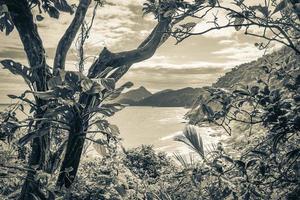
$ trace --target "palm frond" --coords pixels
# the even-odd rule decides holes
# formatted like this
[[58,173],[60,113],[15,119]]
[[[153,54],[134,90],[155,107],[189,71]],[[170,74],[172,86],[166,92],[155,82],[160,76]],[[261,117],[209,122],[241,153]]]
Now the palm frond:
[[173,153],[174,158],[179,162],[182,167],[187,168],[188,168],[189,163],[188,162],[186,158],[186,157],[179,153],[175,153],[177,152]]
[[200,135],[200,133],[198,133],[195,127],[191,125],[189,125],[185,127],[185,128],[182,135],[180,135],[174,138],[175,141],[177,141],[181,142],[185,144],[190,148],[197,153],[204,159],[205,157],[204,152],[204,148],[202,138]]
[[175,152],[174,154],[173,152],[173,158],[174,156],[175,160],[177,160],[183,168],[189,168],[189,167],[194,165],[195,163],[195,161],[194,154],[190,153],[188,157],[185,155]]

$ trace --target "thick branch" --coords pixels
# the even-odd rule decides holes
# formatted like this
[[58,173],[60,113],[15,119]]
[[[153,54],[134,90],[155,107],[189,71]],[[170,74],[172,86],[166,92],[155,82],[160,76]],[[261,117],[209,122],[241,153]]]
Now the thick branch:
[[23,44],[30,66],[35,70],[38,75],[38,80],[36,80],[36,90],[43,91],[46,81],[44,77],[46,77],[47,69],[46,70],[45,51],[42,42],[41,38],[39,36],[37,29],[37,25],[33,21],[33,16],[30,9],[27,0],[7,0],[6,3],[8,7],[14,23],[19,33],[20,38]]
[[[166,19],[166,20],[159,22],[152,32],[141,44],[137,49],[130,51],[123,52],[114,54],[109,51],[105,48],[101,53],[99,57],[96,61],[92,66],[89,72],[89,77],[95,77],[102,71],[107,67],[112,67],[117,68],[115,75],[118,79],[125,73],[134,62],[138,62],[146,59],[150,57],[154,54],[156,50],[159,46],[164,35],[169,26],[171,19]],[[81,116],[87,114],[85,112],[81,113],[76,113],[79,115],[77,119],[74,119],[74,123],[71,127],[74,129],[69,133],[68,143],[64,159],[60,170],[60,174],[56,185],[60,187],[65,186],[67,189],[71,186],[76,176],[80,161],[84,143],[87,132],[88,124],[88,120],[87,120],[90,116],[86,115],[83,120],[86,123],[78,123],[78,119],[83,119]],[[88,108],[93,107],[94,102],[95,96],[82,95],[80,98],[80,103],[86,105],[86,112],[88,112]],[[70,173],[66,173],[65,169],[69,168],[71,167],[74,169]]]
[[131,65],[138,62],[145,60],[151,57],[159,46],[164,35],[167,31],[169,27],[171,20],[169,17],[168,19],[164,19],[159,22],[152,33],[150,34],[151,38],[148,37],[140,46],[139,48],[130,51],[126,51],[118,53],[114,53],[110,52],[107,48],[104,48],[102,52],[100,53],[99,57],[96,61],[91,67],[89,71],[89,77],[95,77],[102,71],[107,67],[117,68],[121,66],[127,65]]
[[[116,82],[129,70],[132,65],[133,64],[126,64],[128,65],[124,65],[115,70],[110,76],[109,78],[114,78]],[[140,48],[144,48],[149,42],[156,33],[157,31],[157,27],[159,26],[156,26],[152,31],[150,35],[139,45],[138,49]]]
[[91,0],[80,0],[80,2],[78,6],[74,17],[72,21],[72,22],[59,42],[58,46],[56,50],[56,54],[54,60],[54,66],[53,64],[54,70],[53,72],[55,76],[56,75],[59,69],[64,69],[65,65],[66,57],[71,45],[74,40],[79,29],[84,20],[86,13],[91,2]]
[[[30,65],[34,73],[37,75],[34,84],[35,90],[40,91],[47,91],[47,78],[49,74],[46,63],[45,57],[45,53],[41,39],[39,36],[36,25],[33,21],[33,17],[27,0],[6,0],[7,5],[13,21],[19,33],[22,42]],[[37,165],[41,170],[44,166],[47,161],[49,144],[49,135],[47,134],[42,137],[33,139],[32,148],[31,154],[29,160],[29,166]],[[37,196],[41,199],[45,199],[45,196],[40,192],[39,185],[37,181],[33,181],[35,176],[35,171],[29,171],[27,175],[26,179],[23,185],[20,199],[25,200],[32,199],[31,193]],[[40,99],[36,99],[36,104],[38,108],[46,104],[46,102]],[[43,111],[40,109],[38,109],[35,117],[39,117],[43,115]],[[39,123],[35,123],[35,128],[39,127]]]

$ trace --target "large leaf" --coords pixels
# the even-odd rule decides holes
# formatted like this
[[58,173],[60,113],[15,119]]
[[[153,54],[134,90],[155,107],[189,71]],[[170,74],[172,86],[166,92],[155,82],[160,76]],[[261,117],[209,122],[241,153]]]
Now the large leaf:
[[97,120],[93,122],[92,123],[92,124],[97,126],[97,128],[101,131],[105,131],[107,128],[109,124],[107,120],[105,120],[99,119],[101,120]]
[[82,90],[85,92],[89,92],[92,88],[94,84],[94,82],[93,81],[89,79],[84,79],[86,80],[82,80],[81,83]]
[[106,90],[111,91],[113,91],[115,88],[115,80],[112,78],[107,78],[105,79],[101,79],[101,83],[103,87],[104,86]]
[[116,99],[116,98],[120,96],[120,95],[124,90],[125,89],[131,88],[133,85],[133,83],[131,82],[127,82],[118,88],[112,91],[111,93],[107,93],[108,97],[107,99],[110,100]]
[[276,7],[274,11],[273,10],[273,14],[283,10],[287,5],[287,4],[286,0],[282,0]]
[[207,115],[208,118],[213,118],[214,116],[214,112],[210,106],[205,104],[202,104],[202,110],[205,115]]
[[58,9],[55,8],[55,7],[48,5],[48,8],[47,6],[46,11],[49,15],[49,16],[53,18],[58,19],[60,14],[58,10]]
[[118,136],[120,133],[119,129],[116,125],[110,124],[109,123],[108,129],[108,133],[109,133],[114,136]]
[[60,70],[59,74],[63,82],[64,82],[68,85],[75,90],[79,90],[81,86],[80,85],[82,84],[80,84],[82,80],[87,79],[82,73],[78,72],[70,71],[66,71]]
[[183,132],[183,135],[180,135],[174,138],[175,141],[183,142],[184,143],[197,153],[204,159],[205,155],[204,154],[204,148],[202,138],[195,128],[195,127],[192,126],[190,125],[186,127]]
[[208,3],[213,7],[216,5],[217,1],[218,0],[208,0]]
[[260,12],[266,17],[270,16],[269,15],[269,11],[267,6],[258,5],[256,6],[250,6],[249,8],[254,11],[256,10]]
[[6,31],[6,35],[7,35],[13,31],[14,27],[14,25],[8,10],[8,6],[7,8],[6,4],[2,4],[1,6],[0,4],[0,31],[4,32],[4,28]]
[[73,14],[73,12],[74,12],[72,7],[68,4],[66,0],[53,0],[51,1],[55,3],[54,4],[55,8],[56,8],[60,11],[65,12],[69,12],[67,13]]
[[234,94],[238,94],[244,96],[250,96],[250,95],[249,91],[241,89],[238,89],[233,91]]
[[285,157],[287,158],[286,164],[287,163],[291,160],[297,158],[299,158],[300,152],[300,148],[293,150],[287,153]]
[[106,147],[104,146],[108,143],[106,141],[102,139],[98,139],[97,141],[96,139],[96,143],[95,141],[93,145],[94,148],[100,155],[105,156],[106,156],[108,152],[107,151]]
[[87,79],[87,78],[81,81],[81,86],[83,91],[88,94],[100,94],[101,92],[104,88],[102,85],[95,81],[91,79]]
[[63,82],[60,76],[56,76],[52,77],[52,78],[48,80],[48,85],[49,89],[52,89],[58,86],[60,86],[64,83]]
[[96,76],[96,78],[105,78],[105,76],[115,68],[111,67],[108,67],[106,68],[105,69],[105,70],[101,72],[101,73]]
[[18,143],[20,146],[24,146],[25,145],[30,141],[37,137],[40,137],[46,135],[48,132],[48,128],[43,128],[45,129],[38,129],[34,131],[28,133],[19,139]]
[[32,77],[32,73],[30,69],[30,68],[27,67],[21,64],[9,59],[8,59],[0,61],[0,62],[4,67],[4,69],[8,69],[13,74],[22,76],[25,80],[27,82],[32,82],[34,81]]
[[56,99],[57,96],[56,95],[54,91],[55,90],[47,90],[49,91],[41,92],[33,92],[34,96],[38,97],[37,98],[45,100]]
[[242,27],[243,21],[244,23],[244,18],[240,17],[236,17],[234,22],[235,28],[238,32]]

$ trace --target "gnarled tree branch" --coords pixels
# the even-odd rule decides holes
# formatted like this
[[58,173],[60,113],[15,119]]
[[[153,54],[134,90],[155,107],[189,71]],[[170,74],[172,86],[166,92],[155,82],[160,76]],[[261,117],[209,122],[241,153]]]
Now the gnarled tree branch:
[[78,6],[74,17],[71,24],[70,24],[68,28],[60,40],[58,46],[56,50],[55,59],[54,57],[53,71],[54,75],[57,75],[59,69],[64,69],[65,65],[66,57],[71,45],[75,38],[78,31],[84,20],[86,13],[91,2],[91,0],[80,0],[80,2]]
[[[129,64],[121,66],[112,73],[109,77],[110,78],[115,78],[113,79],[117,82],[120,78],[121,79],[124,74],[129,70],[132,65],[133,64]],[[142,48],[146,48],[145,47],[156,33],[157,32],[158,24],[152,31],[150,35],[139,45],[138,49]],[[161,43],[156,47],[160,47],[158,46],[163,42],[165,41],[161,41]],[[168,38],[169,36],[171,35],[167,35]],[[166,40],[167,38],[163,38]]]
[[134,63],[140,62],[149,58],[154,54],[156,50],[159,46],[164,35],[167,31],[171,22],[171,18],[165,18],[160,21],[154,29],[150,35],[138,48],[130,51],[126,51],[117,53],[112,53],[106,48],[100,53],[99,57],[91,67],[89,71],[89,77],[93,78],[95,77],[106,68],[109,67],[117,68],[121,66],[127,65],[131,65]]

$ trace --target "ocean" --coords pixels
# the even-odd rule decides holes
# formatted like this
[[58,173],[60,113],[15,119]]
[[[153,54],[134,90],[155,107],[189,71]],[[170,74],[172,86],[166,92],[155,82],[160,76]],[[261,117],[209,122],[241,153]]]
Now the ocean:
[[[137,147],[143,144],[146,145],[152,145],[155,150],[165,152],[170,155],[176,152],[182,154],[188,154],[190,151],[187,146],[174,140],[175,136],[182,134],[183,129],[187,125],[187,121],[184,119],[184,115],[187,113],[188,109],[180,107],[135,107],[127,107],[117,113],[108,119],[109,122],[118,126],[120,131],[120,135],[122,144],[125,148],[132,148]],[[206,126],[197,128],[203,140],[204,146],[208,147],[213,144],[217,143],[225,137],[225,134],[220,134],[222,130],[219,128],[211,126]],[[8,105],[0,105],[0,111],[4,109]],[[222,137],[218,136],[222,135]]]

